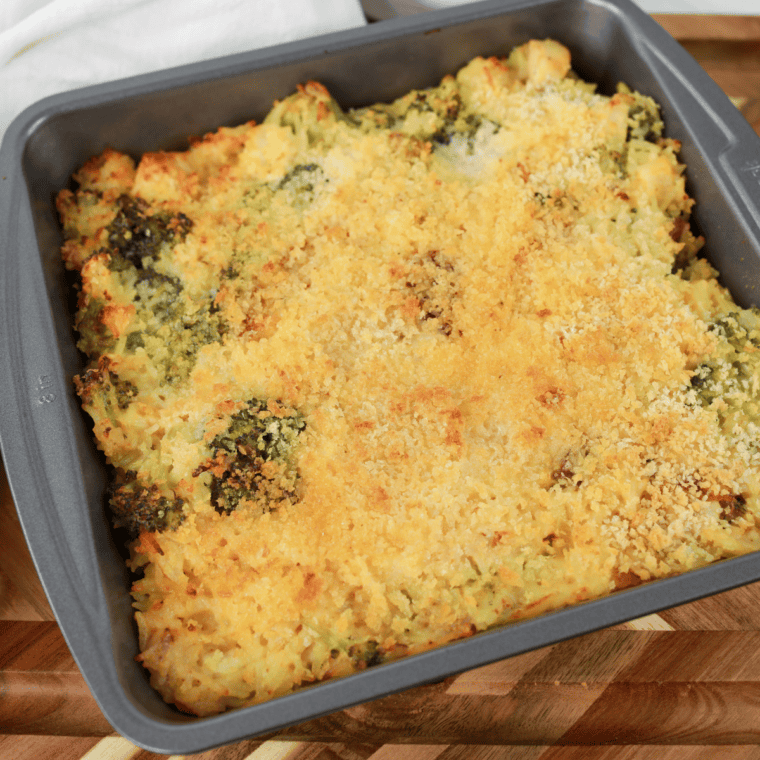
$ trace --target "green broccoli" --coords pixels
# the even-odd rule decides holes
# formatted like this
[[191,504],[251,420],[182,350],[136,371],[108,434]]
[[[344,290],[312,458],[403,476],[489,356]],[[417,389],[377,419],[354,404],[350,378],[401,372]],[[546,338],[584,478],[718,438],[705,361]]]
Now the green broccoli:
[[111,268],[117,270],[131,264],[138,269],[143,268],[145,259],[156,259],[164,243],[178,242],[184,239],[192,227],[192,222],[186,215],[179,213],[173,216],[162,211],[148,216],[149,205],[142,199],[123,194],[118,200],[120,210],[107,229],[109,243],[111,247]]
[[165,345],[161,355],[166,382],[172,384],[186,379],[195,364],[198,353],[202,347],[211,343],[221,341],[226,329],[225,322],[214,308],[212,300],[194,312],[180,314],[171,324],[171,339]]
[[267,512],[295,500],[298,474],[291,457],[299,435],[307,427],[302,414],[286,409],[277,402],[273,404],[251,398],[246,407],[232,416],[227,430],[214,438],[211,443],[212,456],[193,473],[195,477],[206,471],[212,471],[211,490],[211,503],[220,514],[228,514],[245,502],[254,504],[256,509]]
[[389,104],[377,104],[367,108],[354,110],[350,113],[360,128],[385,128],[392,131],[404,133],[432,143],[436,146],[449,144],[454,133],[464,134],[470,143],[482,122],[483,118],[472,113],[464,118],[462,114],[463,104],[460,94],[456,91],[456,85],[451,81],[443,92],[438,88],[434,90],[414,91]]
[[133,302],[137,310],[137,320],[142,324],[142,328],[128,333],[126,341],[126,350],[130,353],[142,348],[163,373],[165,382],[172,384],[187,377],[195,363],[198,351],[205,345],[221,340],[225,330],[225,324],[211,298],[197,307],[188,298],[183,298],[184,292],[183,286],[179,279],[156,271],[151,267],[144,267],[136,272]]
[[700,403],[709,408],[717,398],[734,408],[740,408],[755,418],[760,410],[756,401],[760,372],[760,309],[753,309],[727,313],[710,325],[709,330],[717,337],[717,347],[714,354],[695,369],[690,385],[697,391]]
[[[164,246],[175,244],[184,239],[193,224],[183,213],[172,215],[160,212],[149,216],[147,202],[123,194],[118,200],[119,212],[107,229],[110,248],[101,249],[98,254],[107,254],[104,258],[115,282],[121,287],[133,289],[132,303],[136,308],[136,317],[146,325],[144,329],[134,330],[127,335],[126,349],[129,353],[147,346],[147,337],[155,333],[163,324],[178,320],[184,308],[180,298],[184,287],[179,279],[157,271],[155,267]],[[98,298],[89,300],[81,305],[77,317],[77,326],[82,337],[78,344],[81,350],[93,358],[113,350],[117,340],[106,327],[100,315],[108,302]]]
[[138,392],[136,386],[129,381],[121,379],[111,367],[112,363],[108,357],[101,357],[97,366],[87,370],[80,376],[74,378],[76,389],[82,400],[83,405],[93,407],[100,406],[106,416],[113,418],[115,413],[115,409],[126,410]]
[[139,480],[136,473],[130,470],[125,473],[121,471],[116,483],[109,488],[109,503],[113,514],[116,527],[126,527],[134,538],[144,531],[153,532],[174,529],[180,525],[184,518],[182,499],[165,495],[156,484],[146,485]]
[[275,192],[284,192],[289,194],[292,198],[293,205],[297,208],[303,208],[314,201],[316,192],[319,185],[330,181],[324,175],[322,168],[316,163],[295,165],[278,183],[273,183],[271,189]]
[[602,172],[612,175],[620,179],[625,179],[628,175],[628,171],[627,167],[628,161],[628,142],[626,142],[621,151],[611,149],[605,145],[598,146],[599,160],[599,164]]
[[639,139],[654,143],[662,136],[663,125],[657,105],[650,99],[639,95],[637,103],[630,107],[628,115],[629,121],[627,140]]

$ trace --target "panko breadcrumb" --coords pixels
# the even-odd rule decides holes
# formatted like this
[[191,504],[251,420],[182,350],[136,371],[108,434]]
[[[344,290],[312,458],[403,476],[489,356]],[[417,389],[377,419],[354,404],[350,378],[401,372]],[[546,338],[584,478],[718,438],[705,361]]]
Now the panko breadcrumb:
[[358,110],[343,111],[321,84],[309,82],[275,106],[262,123],[220,128],[181,152],[152,152],[135,161],[111,149],[90,160],[58,196],[65,263],[81,276],[76,328],[89,365],[75,383],[114,474],[109,497],[116,526],[129,532],[141,661],[162,696],[182,710],[204,716],[255,703],[491,628],[758,549],[758,315],[735,305],[699,252],[703,241],[693,235],[678,142],[664,136],[657,104],[622,85],[609,97],[574,75],[567,48],[548,40],[528,42],[505,58],[477,58],[436,87]]

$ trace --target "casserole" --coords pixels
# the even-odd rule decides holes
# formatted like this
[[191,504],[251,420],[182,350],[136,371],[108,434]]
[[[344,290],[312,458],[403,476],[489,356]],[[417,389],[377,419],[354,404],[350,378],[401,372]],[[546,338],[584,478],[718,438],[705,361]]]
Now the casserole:
[[757,210],[760,142],[717,87],[659,27],[627,1],[610,2],[483,3],[214,61],[51,98],[24,112],[7,133],[1,154],[4,190],[0,215],[6,235],[2,265],[3,291],[3,406],[0,431],[10,482],[32,554],[64,634],[91,689],[114,727],[136,743],[162,753],[195,751],[289,725],[357,703],[760,578],[757,556],[749,555],[495,631],[241,711],[207,719],[190,719],[162,703],[133,659],[137,650],[131,619],[127,577],[103,509],[104,472],[69,382],[83,367],[71,334],[67,284],[57,255],[61,240],[51,198],[79,164],[109,146],[137,155],[149,150],[182,148],[189,135],[263,116],[273,99],[286,96],[300,81],[320,79],[345,108],[393,98],[410,89],[432,85],[475,55],[502,55],[531,37],[554,37],[570,48],[577,73],[610,94],[619,80],[655,98],[662,106],[666,134],[682,141],[681,159],[688,165],[689,193],[697,202],[693,223],[708,240],[707,254],[742,307],[753,303],[758,250]]

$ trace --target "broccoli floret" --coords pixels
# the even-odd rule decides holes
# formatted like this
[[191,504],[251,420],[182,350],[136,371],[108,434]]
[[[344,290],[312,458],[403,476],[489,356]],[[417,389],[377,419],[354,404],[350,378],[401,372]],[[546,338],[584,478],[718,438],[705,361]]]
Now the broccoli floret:
[[376,640],[369,640],[363,643],[351,645],[348,650],[349,655],[353,661],[354,665],[359,671],[379,664],[383,661],[383,652]]
[[626,142],[621,151],[611,149],[605,145],[599,146],[599,162],[602,172],[624,179],[628,176],[628,171],[627,167],[628,161],[628,143]]
[[139,269],[143,268],[145,259],[155,259],[165,243],[183,240],[192,227],[192,221],[181,212],[173,216],[162,212],[148,215],[149,206],[144,200],[123,194],[118,200],[120,211],[108,227],[108,238],[111,249],[111,268],[117,270],[132,265]]
[[700,401],[705,406],[710,406],[715,399],[719,398],[730,403],[732,397],[736,399],[749,395],[753,395],[751,385],[753,378],[757,378],[760,367],[760,333],[758,329],[760,313],[756,308],[740,312],[732,312],[718,319],[710,325],[709,329],[718,339],[717,349],[709,359],[697,367],[691,380],[692,387],[697,389]]
[[627,142],[633,139],[644,140],[656,144],[662,134],[663,128],[659,107],[655,100],[639,92],[631,90],[625,83],[618,83],[617,92],[627,97],[629,103],[628,116]]
[[77,342],[77,348],[93,360],[104,353],[111,351],[116,343],[116,339],[107,325],[101,318],[103,309],[107,302],[100,299],[90,299],[80,304],[76,317],[76,327],[81,336]]
[[313,185],[315,177],[323,174],[321,168],[315,163],[297,165],[291,170],[276,184],[275,189],[280,190],[286,189],[293,192],[308,192],[313,190]]
[[[149,214],[149,205],[141,199],[123,195],[118,200],[119,212],[107,229],[110,248],[100,252],[106,254],[107,265],[119,287],[131,291],[131,301],[135,308],[136,328],[127,333],[125,349],[130,353],[143,349],[170,383],[186,377],[194,364],[198,350],[207,343],[220,339],[224,329],[219,317],[211,317],[211,304],[198,307],[185,297],[183,285],[179,278],[159,271],[156,267],[163,247],[184,240],[193,224],[183,213],[171,214],[160,212]],[[86,334],[98,333],[98,341],[94,346],[80,342],[80,347],[91,355],[111,350],[116,342],[102,326],[100,316],[104,303],[94,300],[79,312],[78,326],[87,325]]]
[[461,119],[462,101],[454,83],[450,82],[445,90],[438,89],[431,91],[414,91],[390,104],[377,104],[370,107],[353,111],[352,115],[360,126],[366,128],[385,128],[395,132],[401,132],[435,144],[448,144],[454,132],[475,134],[480,124],[473,121],[482,118],[472,115]]
[[478,114],[468,114],[467,116],[450,118],[444,116],[441,120],[440,127],[433,133],[424,137],[437,145],[433,148],[443,145],[449,145],[454,137],[463,142],[465,155],[475,155],[478,140],[485,136],[496,134],[502,128],[499,124]]
[[629,123],[627,139],[639,139],[654,143],[661,137],[663,126],[657,106],[651,99],[640,96],[638,102],[629,109]]
[[134,537],[145,531],[152,532],[174,529],[180,525],[184,518],[182,499],[163,494],[157,484],[146,485],[140,481],[133,470],[121,474],[116,483],[111,486],[109,496],[110,507],[113,513],[116,527],[126,527]]
[[[156,271],[151,265],[138,268],[115,251],[101,251],[101,259],[112,272],[111,277],[116,289],[127,292],[126,296],[120,296],[120,305],[130,301],[134,305],[137,318],[144,323],[146,332],[151,335],[162,324],[176,318],[183,306],[179,300],[183,287],[179,279]],[[78,343],[79,349],[91,357],[114,350],[117,340],[103,320],[103,310],[112,305],[111,301],[99,297],[81,300],[77,318],[77,327],[82,337]],[[132,351],[145,344],[144,340],[128,334],[127,350]]]
[[[715,321],[709,328],[716,336],[716,348],[710,357],[696,368],[691,379],[692,401],[714,412],[723,431],[729,438],[736,431],[745,430],[760,418],[760,329],[760,312],[756,309],[731,312]],[[759,444],[754,437],[749,445],[755,447]]]
[[[126,333],[124,348],[127,353],[144,352],[162,376],[162,382],[172,384],[187,378],[196,362],[198,352],[204,345],[221,341],[226,329],[226,323],[210,294],[200,305],[188,298],[179,279],[157,271],[149,266],[137,270],[129,264],[132,271],[123,275],[133,292],[131,303],[135,306],[134,328]],[[113,350],[116,340],[102,325],[99,315],[104,305],[101,301],[93,301],[87,310],[80,310],[78,321],[81,330],[86,323],[90,335],[97,331],[98,341],[80,342],[80,348],[91,356]]]
[[225,324],[212,299],[192,311],[193,304],[183,297],[183,286],[179,279],[156,271],[150,266],[137,271],[134,287],[135,293],[133,302],[137,310],[137,319],[142,325],[142,329],[131,332],[126,337],[126,350],[132,353],[142,348],[163,373],[165,382],[171,384],[187,377],[195,363],[198,351],[205,345],[220,341],[225,331]]
[[292,198],[292,203],[297,207],[302,208],[313,202],[317,188],[322,183],[329,182],[320,166],[314,163],[296,165],[278,182],[272,185],[273,192],[281,191],[289,194]]
[[[235,453],[242,446],[250,449],[267,461],[286,457],[292,449],[297,437],[306,425],[302,414],[295,412],[286,415],[282,411],[279,416],[271,411],[269,402],[253,399],[248,402],[248,407],[231,416],[231,424],[226,432],[215,437],[212,444],[215,450],[223,449],[230,453]],[[276,409],[282,408],[278,401],[272,406]]]
[[475,153],[477,137],[481,130],[490,130],[490,134],[494,134],[501,129],[501,125],[477,114],[470,114],[464,119],[465,129],[457,130],[463,134],[467,142],[467,154],[472,155]]
[[302,414],[285,408],[278,402],[270,403],[252,398],[246,407],[232,416],[227,430],[214,438],[211,443],[212,456],[193,473],[195,477],[206,471],[211,471],[211,503],[220,514],[228,514],[245,502],[263,512],[268,512],[295,500],[298,474],[291,457],[299,435],[307,427]]
[[192,314],[180,313],[170,324],[171,339],[162,348],[162,357],[165,381],[170,384],[186,379],[195,364],[198,353],[203,346],[220,341],[225,332],[226,326],[222,317],[215,308],[212,300]]
[[[321,167],[315,163],[296,165],[282,177],[278,180],[253,184],[243,193],[243,202],[249,211],[266,219],[272,211],[272,205],[279,192],[287,195],[287,205],[299,210],[303,210],[314,201],[318,191],[330,181],[325,175]],[[233,262],[227,269],[222,271],[221,280],[228,280],[236,278],[240,273],[238,266]]]
[[152,268],[148,267],[139,271],[135,284],[135,293],[134,302],[138,309],[144,312],[148,311],[162,324],[175,319],[181,308],[178,299],[183,287],[179,279],[159,272]]
[[462,105],[461,96],[455,92],[447,98],[443,98],[436,92],[416,91],[398,101],[399,105],[404,106],[406,113],[412,112],[425,113],[434,113],[443,120],[452,124],[458,118]]
[[221,282],[227,281],[231,281],[237,279],[240,275],[240,270],[233,264],[231,264],[222,270],[219,277]]
[[138,392],[136,386],[129,381],[121,379],[111,367],[112,363],[108,357],[104,356],[99,359],[98,366],[87,370],[80,376],[74,378],[76,389],[85,407],[100,407],[103,414],[109,417],[114,417],[115,409],[126,410]]

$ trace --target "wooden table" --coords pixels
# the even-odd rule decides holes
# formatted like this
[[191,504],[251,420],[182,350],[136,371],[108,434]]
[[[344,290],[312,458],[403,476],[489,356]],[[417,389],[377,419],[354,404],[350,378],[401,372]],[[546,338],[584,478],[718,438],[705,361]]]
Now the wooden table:
[[[417,688],[284,731],[274,740],[247,741],[195,756],[203,760],[493,760],[600,760],[610,758],[653,760],[760,758],[760,583],[471,671],[436,685]],[[161,756],[141,750],[112,732],[91,696],[63,640],[38,581],[19,526],[4,473],[0,474],[0,760],[148,760]],[[760,132],[760,18],[660,16],[656,19],[683,43]]]

